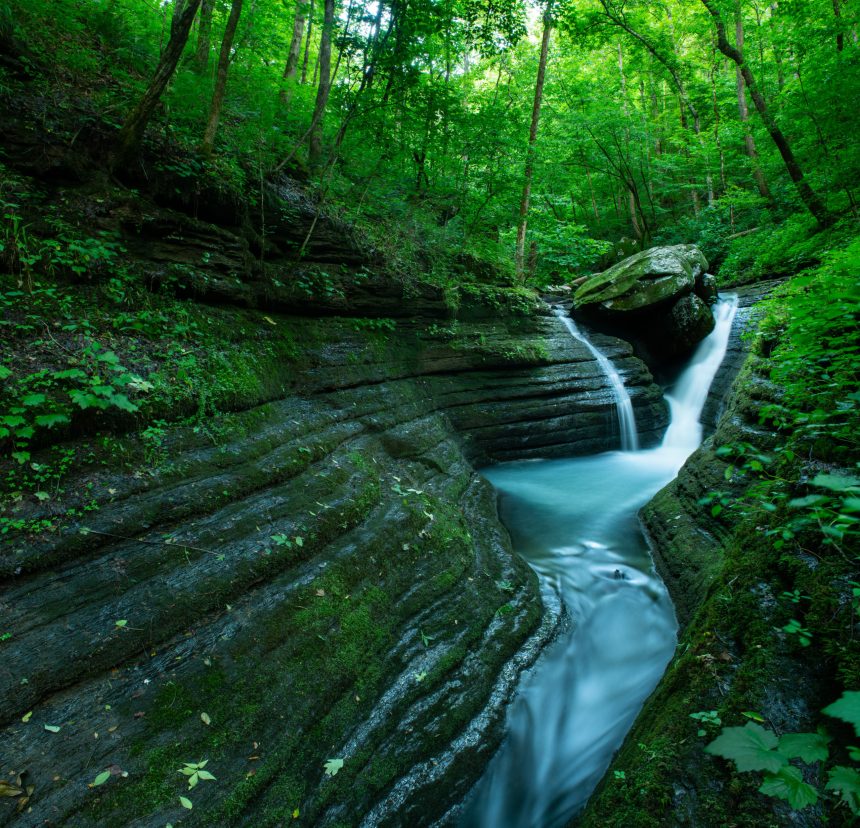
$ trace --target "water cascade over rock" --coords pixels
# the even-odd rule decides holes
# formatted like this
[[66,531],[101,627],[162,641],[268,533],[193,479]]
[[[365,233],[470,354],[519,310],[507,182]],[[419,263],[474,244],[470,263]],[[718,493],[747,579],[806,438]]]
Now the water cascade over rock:
[[619,373],[609,359],[599,350],[580,332],[575,323],[570,317],[565,316],[563,310],[557,310],[556,314],[561,320],[573,338],[585,345],[595,358],[609,381],[612,389],[618,414],[621,438],[621,449],[627,451],[638,449],[638,438],[632,402]]
[[571,614],[569,628],[524,678],[508,716],[508,738],[469,801],[461,819],[462,828],[553,828],[564,825],[581,809],[608,766],[645,699],[656,686],[675,649],[676,623],[672,604],[654,568],[636,515],[640,507],[674,476],[702,439],[700,417],[713,379],[727,349],[738,300],[733,297],[717,303],[715,330],[705,339],[667,396],[673,418],[661,445],[651,450],[611,452],[585,458],[511,463],[486,469],[485,474],[500,492],[500,510],[516,548],[538,574],[545,595],[561,599]]

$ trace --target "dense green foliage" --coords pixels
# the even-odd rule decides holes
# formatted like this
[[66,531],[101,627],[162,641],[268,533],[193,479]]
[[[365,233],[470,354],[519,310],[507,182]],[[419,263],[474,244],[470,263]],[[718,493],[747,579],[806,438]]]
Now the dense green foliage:
[[[498,3],[463,0],[441,2],[337,3],[334,18],[331,92],[315,128],[323,128],[323,158],[306,171],[308,136],[314,129],[322,5],[263,0],[245,5],[234,39],[215,155],[197,155],[215,82],[218,45],[231,5],[221,0],[214,5],[210,42],[201,44],[201,25],[195,23],[181,62],[146,133],[160,144],[161,162],[190,177],[202,172],[241,191],[279,167],[309,177],[320,202],[361,226],[370,240],[409,270],[432,268],[440,279],[460,272],[451,262],[464,255],[490,263],[497,279],[509,275],[535,82],[539,11],[514,0]],[[708,257],[727,260],[735,276],[750,247],[761,249],[760,234],[731,239],[752,228],[776,226],[803,206],[786,166],[732,61],[717,49],[714,19],[701,1],[655,4],[569,0],[555,6],[528,222],[531,278],[547,282],[596,267],[611,244],[627,236],[641,245],[663,241],[701,242]],[[858,109],[850,103],[860,97],[860,71],[853,6],[804,0],[762,8],[724,3],[717,8],[727,29],[743,26],[743,49],[758,89],[809,185],[835,216],[856,211]],[[169,37],[174,4],[140,1],[4,0],[0,12],[7,41],[19,44],[26,62],[40,70],[45,89],[65,88],[95,116],[118,127],[138,100]],[[295,31],[302,35],[297,64],[286,80],[284,67]],[[0,88],[13,83],[0,72]]]

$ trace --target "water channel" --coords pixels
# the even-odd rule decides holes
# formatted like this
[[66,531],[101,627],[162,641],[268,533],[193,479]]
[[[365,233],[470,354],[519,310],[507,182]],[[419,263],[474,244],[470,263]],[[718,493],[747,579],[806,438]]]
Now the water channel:
[[637,451],[630,400],[614,367],[562,316],[569,331],[596,355],[614,390],[622,436],[628,416],[634,436],[624,441],[631,448],[583,458],[513,462],[483,470],[500,494],[500,512],[517,550],[538,574],[542,590],[558,594],[570,612],[571,626],[524,677],[508,713],[507,738],[471,797],[461,820],[461,828],[562,828],[584,806],[631,726],[644,701],[658,683],[675,649],[677,627],[672,603],[653,566],[637,515],[640,508],[675,475],[702,440],[701,414],[711,384],[725,354],[738,298],[723,296],[714,308],[716,325],[667,394],[672,419],[660,447]]

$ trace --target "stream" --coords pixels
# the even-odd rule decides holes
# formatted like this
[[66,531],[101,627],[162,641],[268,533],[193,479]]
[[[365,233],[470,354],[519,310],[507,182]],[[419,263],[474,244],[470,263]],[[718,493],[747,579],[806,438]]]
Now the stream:
[[579,812],[604,774],[643,704],[657,684],[674,652],[677,626],[672,603],[655,570],[637,517],[639,509],[675,476],[702,439],[701,415],[711,383],[725,355],[738,298],[723,296],[714,308],[716,325],[667,394],[672,419],[660,447],[636,451],[635,428],[629,397],[617,372],[565,316],[560,317],[572,335],[591,349],[613,386],[624,450],[582,458],[512,462],[482,470],[499,492],[499,511],[517,550],[537,573],[544,593],[560,596],[573,622],[525,676],[507,714],[507,738],[474,791],[461,818],[460,828],[561,828]]

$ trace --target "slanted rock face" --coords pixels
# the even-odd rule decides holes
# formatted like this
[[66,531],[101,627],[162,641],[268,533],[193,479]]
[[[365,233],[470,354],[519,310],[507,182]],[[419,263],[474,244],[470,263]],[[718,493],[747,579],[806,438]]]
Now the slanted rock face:
[[640,310],[682,295],[691,291],[697,278],[707,270],[708,263],[701,251],[693,245],[677,245],[668,247],[657,247],[635,254],[585,282],[575,293],[574,300],[577,307],[598,304],[607,312],[626,312]]

